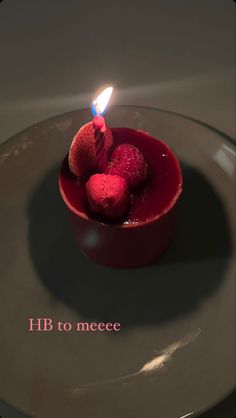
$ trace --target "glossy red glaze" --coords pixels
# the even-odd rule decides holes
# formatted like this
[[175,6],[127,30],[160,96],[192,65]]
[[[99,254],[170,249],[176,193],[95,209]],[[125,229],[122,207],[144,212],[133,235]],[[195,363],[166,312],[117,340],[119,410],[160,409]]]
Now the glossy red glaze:
[[62,165],[59,177],[59,186],[62,197],[72,215],[75,233],[80,249],[97,263],[113,267],[124,268],[141,266],[149,263],[162,254],[170,244],[173,233],[175,214],[175,207],[182,190],[182,172],[177,158],[166,144],[143,132],[127,128],[112,128],[115,145],[122,143],[129,143],[139,148],[148,162],[150,173],[145,185],[135,192],[131,200],[130,208],[123,219],[115,223],[97,217],[89,212],[85,188],[85,183],[79,183],[77,178],[70,171],[68,165],[68,158],[66,157]]

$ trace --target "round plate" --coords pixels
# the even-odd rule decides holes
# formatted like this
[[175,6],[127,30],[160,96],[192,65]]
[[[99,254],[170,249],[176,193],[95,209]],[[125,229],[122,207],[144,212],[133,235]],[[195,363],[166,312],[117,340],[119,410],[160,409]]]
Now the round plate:
[[[41,418],[144,418],[179,418],[183,416],[194,416],[217,402],[233,389],[235,383],[234,370],[234,273],[233,269],[234,243],[233,231],[234,213],[235,150],[232,142],[222,134],[182,116],[153,109],[137,107],[112,107],[105,118],[110,126],[124,126],[144,130],[169,144],[181,161],[184,178],[184,192],[180,203],[174,241],[168,252],[154,264],[140,269],[121,270],[109,269],[95,264],[80,253],[74,241],[67,212],[58,192],[58,173],[60,164],[68,150],[73,136],[80,126],[91,119],[90,111],[86,110],[77,111],[52,118],[27,129],[4,144],[0,153],[0,190],[2,201],[0,208],[1,239],[0,311],[1,333],[0,367],[1,371],[0,398],[29,416]],[[121,331],[116,333],[76,332],[75,323],[86,322],[121,322]],[[50,332],[29,332],[29,318],[52,318],[54,329]],[[72,323],[72,331],[60,332],[56,329],[58,321]]]

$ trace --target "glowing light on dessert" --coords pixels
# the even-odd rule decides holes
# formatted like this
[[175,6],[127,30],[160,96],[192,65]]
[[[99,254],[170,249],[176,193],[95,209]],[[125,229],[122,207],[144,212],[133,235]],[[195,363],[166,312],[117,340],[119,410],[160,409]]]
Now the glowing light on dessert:
[[92,114],[95,116],[103,115],[104,114],[106,110],[111,97],[113,91],[113,87],[106,87],[93,101],[91,107]]

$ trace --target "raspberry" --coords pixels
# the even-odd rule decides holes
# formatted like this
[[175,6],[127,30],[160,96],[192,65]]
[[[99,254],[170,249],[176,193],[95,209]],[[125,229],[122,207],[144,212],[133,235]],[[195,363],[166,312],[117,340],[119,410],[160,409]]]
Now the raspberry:
[[141,151],[136,147],[132,145],[123,143],[117,146],[113,152],[111,157],[111,161],[106,168],[105,173],[113,175],[118,175],[126,179],[130,187],[135,187],[144,182],[147,177],[148,173],[148,165]]
[[118,218],[122,216],[126,210],[128,206],[129,200],[129,192],[128,185],[125,179],[119,176],[115,175],[95,174],[91,176],[86,185],[87,196],[90,207],[94,212],[105,215],[109,218]]

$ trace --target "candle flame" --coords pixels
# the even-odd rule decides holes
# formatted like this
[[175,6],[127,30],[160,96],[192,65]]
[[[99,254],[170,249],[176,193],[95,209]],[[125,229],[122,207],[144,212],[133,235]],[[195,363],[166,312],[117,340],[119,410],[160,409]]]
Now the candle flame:
[[104,114],[109,102],[111,96],[113,91],[113,87],[107,87],[102,91],[92,103],[91,110],[94,116]]

